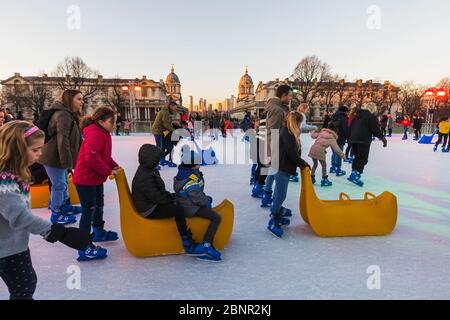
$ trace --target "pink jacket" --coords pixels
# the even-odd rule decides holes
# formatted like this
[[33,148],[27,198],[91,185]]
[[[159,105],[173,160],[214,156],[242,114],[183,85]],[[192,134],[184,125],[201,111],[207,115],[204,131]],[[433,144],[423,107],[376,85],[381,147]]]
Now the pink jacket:
[[316,140],[312,146],[309,153],[309,157],[314,159],[326,161],[326,149],[330,147],[339,155],[344,158],[344,154],[337,144],[337,134],[333,131],[329,129],[322,129],[319,133],[315,131],[311,133],[311,137]]
[[83,133],[84,138],[79,152],[73,177],[73,182],[75,185],[88,186],[95,186],[103,184],[111,174],[113,169],[119,165],[111,158],[112,150],[112,139],[110,133],[95,123],[84,128]]

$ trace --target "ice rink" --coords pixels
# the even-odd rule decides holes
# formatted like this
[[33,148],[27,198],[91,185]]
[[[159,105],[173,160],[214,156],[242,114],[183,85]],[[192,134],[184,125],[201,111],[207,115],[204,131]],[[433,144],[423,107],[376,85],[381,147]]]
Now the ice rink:
[[[37,299],[299,299],[450,299],[450,181],[449,172],[450,154],[432,153],[432,145],[420,145],[411,140],[403,141],[399,135],[388,140],[388,148],[384,149],[379,141],[373,142],[369,163],[363,176],[364,188],[357,187],[343,178],[330,177],[335,186],[327,189],[315,187],[321,199],[337,199],[340,192],[347,192],[353,199],[362,198],[366,190],[378,194],[388,189],[398,197],[399,211],[398,224],[392,235],[386,237],[340,238],[324,239],[316,237],[300,218],[298,206],[300,183],[290,183],[286,205],[294,211],[294,215],[283,239],[277,239],[267,231],[268,210],[260,208],[260,202],[250,197],[251,188],[249,184],[250,164],[235,164],[203,167],[207,193],[213,197],[216,205],[226,198],[233,202],[235,207],[235,228],[230,244],[223,252],[223,262],[218,264],[198,261],[185,255],[143,259],[136,259],[128,253],[121,240],[103,246],[109,250],[107,260],[80,264],[76,261],[77,253],[60,244],[53,245],[36,236],[32,237],[30,245],[34,266],[38,275]],[[113,153],[115,160],[125,169],[130,184],[137,167],[137,153],[140,145],[155,141],[149,136],[113,137]],[[115,182],[108,181],[105,186],[105,212],[106,228],[119,232],[119,205]],[[245,144],[238,139],[233,149],[233,138],[228,138],[226,151],[228,162],[236,155],[237,162],[244,163]],[[81,290],[67,289],[68,269],[71,265],[79,266],[81,271]],[[369,266],[378,266],[381,271],[380,290],[369,290],[367,284]],[[177,169],[164,168],[161,172],[168,188],[172,191],[172,181]],[[311,159],[307,158],[311,141],[308,135],[302,134],[302,156],[311,164]],[[8,299],[8,294],[5,285],[0,280],[0,299]],[[214,145],[219,158],[223,160],[222,140]],[[49,210],[34,210],[36,215],[49,220]],[[343,169],[351,171],[346,162]]]

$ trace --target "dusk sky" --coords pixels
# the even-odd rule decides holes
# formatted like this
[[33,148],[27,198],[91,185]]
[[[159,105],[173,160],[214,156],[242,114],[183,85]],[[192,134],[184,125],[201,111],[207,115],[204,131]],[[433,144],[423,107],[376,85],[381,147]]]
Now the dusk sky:
[[[315,54],[332,66],[332,70],[352,80],[358,78],[367,79],[390,80],[398,84],[406,80],[433,85],[445,76],[450,76],[450,42],[448,38],[450,5],[449,0],[405,1],[364,0],[320,1],[286,0],[229,0],[225,1],[203,0],[141,1],[71,0],[0,0],[0,79],[5,79],[17,72],[29,76],[44,72],[51,74],[57,64],[67,56],[80,56],[92,67],[98,70],[106,77],[119,76],[132,78],[146,76],[157,81],[165,78],[173,63],[182,83],[182,92],[186,102],[189,95],[206,98],[211,103],[237,93],[238,82],[247,64],[255,83],[288,77],[299,60],[308,55]],[[68,16],[67,9],[70,5],[77,5],[81,11],[80,29],[70,30],[67,25]],[[368,28],[367,23],[374,16],[366,12],[371,5],[379,6],[381,22],[379,29]]]

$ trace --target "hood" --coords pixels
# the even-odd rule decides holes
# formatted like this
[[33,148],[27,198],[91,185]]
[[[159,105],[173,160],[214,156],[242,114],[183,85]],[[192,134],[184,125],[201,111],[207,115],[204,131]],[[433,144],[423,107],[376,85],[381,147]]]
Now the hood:
[[333,130],[325,128],[324,130],[323,128],[319,135],[319,138],[330,139],[337,139],[338,137],[338,136]]
[[94,133],[94,132],[98,134],[110,135],[110,133],[106,130],[97,124],[96,123],[92,123],[83,129],[82,133],[84,137],[86,137],[90,134]]
[[370,117],[373,114],[369,111],[364,109],[360,109],[360,111],[359,109],[355,118],[356,119],[361,119]]
[[188,179],[191,174],[196,173],[194,172],[196,171],[191,168],[180,165],[178,168],[178,172],[176,177],[175,178],[176,181],[183,181],[187,179]]
[[154,145],[149,144],[145,144],[140,148],[139,153],[139,161],[140,165],[146,168],[152,169],[156,168],[159,162],[162,155],[162,153],[161,149]]
[[345,113],[349,112],[349,110],[348,106],[342,105],[344,106],[340,106],[338,109],[338,111]]
[[71,111],[68,106],[64,105],[61,101],[56,101],[52,104],[51,109],[64,110],[66,110]]

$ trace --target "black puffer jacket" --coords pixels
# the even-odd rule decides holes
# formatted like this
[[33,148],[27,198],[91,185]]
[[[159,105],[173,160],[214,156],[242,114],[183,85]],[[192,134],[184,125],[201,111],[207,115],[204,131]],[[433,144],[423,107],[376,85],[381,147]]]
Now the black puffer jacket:
[[331,123],[337,128],[337,132],[338,136],[337,143],[340,147],[341,146],[345,145],[349,135],[348,118],[348,117],[345,111],[340,110],[333,114],[329,123]]
[[160,204],[167,204],[173,202],[176,197],[166,190],[164,182],[160,176],[159,171],[156,169],[162,153],[160,149],[153,145],[147,144],[142,146],[139,152],[139,162],[140,164],[132,182],[132,197],[136,208],[140,213],[144,213]]
[[291,134],[287,128],[283,126],[281,130],[280,136],[279,159],[279,170],[283,172],[287,173],[291,175],[295,175],[298,167],[303,168],[309,165],[301,157],[301,147],[297,147],[296,141],[294,135]]
[[353,143],[367,144],[371,144],[373,135],[383,141],[383,137],[377,117],[367,110],[358,110],[356,115],[352,122],[350,130],[350,142]]

